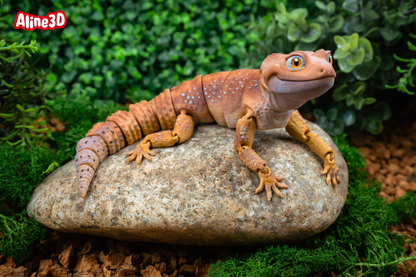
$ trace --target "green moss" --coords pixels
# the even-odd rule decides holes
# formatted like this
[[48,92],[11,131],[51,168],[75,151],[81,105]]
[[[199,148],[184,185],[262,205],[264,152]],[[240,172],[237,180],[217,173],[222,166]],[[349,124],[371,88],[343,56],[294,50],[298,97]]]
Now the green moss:
[[0,199],[6,198],[7,203],[16,211],[19,211],[27,205],[34,188],[47,176],[46,170],[57,158],[53,152],[53,151],[43,146],[36,146],[26,149],[21,147],[15,148],[5,145],[0,145]]
[[[385,200],[377,197],[379,186],[366,180],[366,173],[362,170],[365,164],[363,157],[358,153],[358,149],[349,146],[345,139],[345,135],[333,138],[348,165],[350,179],[348,196],[344,207],[335,223],[323,232],[296,244],[271,246],[243,257],[234,256],[225,261],[219,261],[210,267],[209,276],[306,276],[313,273],[322,273],[330,270],[342,276],[355,276],[355,266],[359,267],[364,276],[389,276],[397,270],[393,265],[401,262],[406,258],[398,259],[402,252],[403,238],[392,235],[387,231],[387,226],[398,223],[400,219],[409,218],[415,215],[414,204],[415,196],[407,196],[397,200],[392,205],[388,205]],[[360,261],[360,257],[366,257],[366,263]]]
[[45,235],[45,228],[39,223],[30,218],[28,218],[25,209],[20,214],[16,214],[13,216],[7,216],[0,213],[0,230],[4,235],[0,242],[1,245],[0,250],[1,253],[9,257],[13,257],[15,261],[22,261],[25,257],[29,257],[32,253],[34,243]]
[[410,221],[410,219],[415,219],[416,217],[416,194],[413,192],[408,192],[403,196],[394,200],[391,204],[392,207],[397,211],[398,217],[400,221]]

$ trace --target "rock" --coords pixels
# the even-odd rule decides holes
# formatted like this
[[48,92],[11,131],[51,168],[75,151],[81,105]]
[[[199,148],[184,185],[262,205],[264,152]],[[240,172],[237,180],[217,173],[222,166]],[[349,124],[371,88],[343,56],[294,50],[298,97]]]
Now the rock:
[[345,203],[348,187],[348,171],[345,161],[328,135],[317,125],[309,123],[312,131],[316,133],[336,151],[336,161],[342,183],[335,188],[330,184],[325,184],[325,176],[320,174],[323,170],[323,161],[304,144],[293,139],[283,128],[256,132],[253,148],[265,161],[274,173],[285,178],[282,182],[288,185],[290,189],[282,189],[283,199],[274,194],[272,201],[268,201],[265,192],[254,194],[260,182],[258,174],[250,171],[240,160],[234,148],[235,130],[213,124],[197,126],[193,135],[186,143],[167,148],[152,148],[156,155],[149,161],[144,159],[140,165],[134,162],[126,163],[125,153],[134,149],[137,143],[123,149],[117,153],[106,158],[99,166],[85,198],[79,196],[76,182],[75,165],[72,161],[53,172],[35,189],[27,209],[29,214],[42,224],[59,231],[104,236],[126,241],[130,240],[197,245],[260,245],[293,242],[316,234],[324,230],[335,221]]

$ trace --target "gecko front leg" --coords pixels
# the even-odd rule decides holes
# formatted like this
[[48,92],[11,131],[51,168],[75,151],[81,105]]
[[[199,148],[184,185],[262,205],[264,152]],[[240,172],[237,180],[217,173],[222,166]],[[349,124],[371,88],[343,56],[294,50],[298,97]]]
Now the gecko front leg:
[[256,124],[251,114],[247,114],[238,120],[236,128],[235,139],[235,148],[238,153],[241,160],[249,169],[258,173],[261,181],[255,192],[256,194],[262,191],[266,188],[268,201],[271,201],[272,197],[272,189],[279,197],[284,198],[278,188],[285,189],[289,187],[281,182],[284,178],[275,176],[272,172],[269,167],[266,166],[266,162],[258,156],[258,154],[251,148],[256,129]]
[[327,185],[331,180],[334,187],[336,187],[337,183],[342,183],[338,175],[339,169],[336,165],[335,160],[335,154],[334,150],[323,141],[318,135],[313,133],[310,129],[306,122],[301,116],[299,112],[296,109],[291,116],[288,123],[286,127],[286,131],[294,138],[301,142],[306,143],[311,150],[321,158],[325,161],[324,164],[324,169],[322,174],[327,174],[326,179]]

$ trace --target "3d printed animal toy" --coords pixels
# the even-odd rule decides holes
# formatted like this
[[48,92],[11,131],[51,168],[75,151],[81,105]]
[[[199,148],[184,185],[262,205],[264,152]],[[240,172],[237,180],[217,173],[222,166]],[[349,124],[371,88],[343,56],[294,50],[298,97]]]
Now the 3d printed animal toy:
[[153,154],[149,147],[167,147],[187,141],[192,135],[195,125],[217,121],[219,125],[236,129],[234,146],[242,162],[251,170],[258,172],[261,182],[255,193],[259,193],[266,187],[268,201],[272,198],[272,190],[280,197],[284,197],[277,188],[289,188],[280,182],[284,179],[274,175],[266,164],[251,147],[256,129],[263,130],[285,127],[288,133],[296,139],[307,144],[309,148],[325,161],[322,174],[327,174],[326,184],[331,180],[334,187],[340,180],[334,158],[336,153],[319,136],[313,133],[296,109],[309,100],[320,96],[333,86],[336,74],[332,66],[332,58],[330,52],[322,49],[314,52],[306,51],[296,51],[286,55],[278,53],[269,55],[262,63],[260,70],[245,69],[215,73],[204,76],[199,75],[170,89],[166,89],[149,102],[144,100],[129,106],[129,112],[119,111],[106,118],[106,122],[97,123],[77,145],[75,159],[79,192],[84,198],[99,163],[108,155],[114,153],[127,145],[131,145],[142,137],[142,132],[145,137],[133,151],[128,152],[127,162],[135,159],[139,165],[143,156],[150,161]]

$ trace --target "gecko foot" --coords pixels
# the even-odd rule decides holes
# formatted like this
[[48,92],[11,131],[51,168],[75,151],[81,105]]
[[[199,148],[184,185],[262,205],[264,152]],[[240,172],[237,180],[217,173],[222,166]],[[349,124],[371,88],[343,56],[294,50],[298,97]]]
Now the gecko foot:
[[341,183],[341,181],[338,175],[339,170],[340,169],[336,167],[335,160],[333,157],[331,161],[331,156],[329,153],[325,158],[324,169],[322,173],[323,174],[327,174],[326,179],[326,183],[328,184],[331,179],[332,181],[333,187],[336,187],[337,183]]
[[147,143],[141,143],[132,151],[130,151],[124,155],[129,156],[126,161],[129,162],[133,161],[135,158],[138,165],[141,162],[143,157],[144,157],[149,160],[151,160],[152,159],[150,155],[155,155],[155,153],[151,151],[150,150],[151,143],[149,142],[145,142]]
[[263,191],[264,187],[266,187],[267,195],[268,200],[271,201],[272,197],[272,189],[280,198],[284,198],[283,197],[282,193],[277,188],[286,189],[289,187],[283,183],[279,183],[285,178],[275,176],[271,171],[269,167],[266,167],[266,173],[262,174],[261,169],[258,173],[261,180],[260,184],[256,190],[255,192],[256,194],[262,191]]

